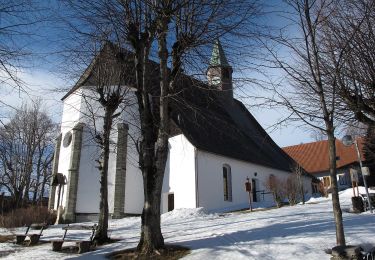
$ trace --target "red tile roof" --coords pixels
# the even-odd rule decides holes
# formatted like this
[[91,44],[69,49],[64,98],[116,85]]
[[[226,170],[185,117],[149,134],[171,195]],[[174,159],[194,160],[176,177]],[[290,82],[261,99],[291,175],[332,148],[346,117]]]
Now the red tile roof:
[[[286,147],[282,148],[285,152],[303,167],[307,172],[312,173],[324,172],[329,170],[329,158],[328,141],[326,140],[291,146]],[[358,162],[356,150],[354,145],[347,147],[338,139],[336,139],[336,149],[337,157],[339,157],[339,160],[337,160],[337,168],[343,167],[352,163]],[[363,147],[363,138],[358,138],[357,140],[361,154],[362,161],[364,160]]]

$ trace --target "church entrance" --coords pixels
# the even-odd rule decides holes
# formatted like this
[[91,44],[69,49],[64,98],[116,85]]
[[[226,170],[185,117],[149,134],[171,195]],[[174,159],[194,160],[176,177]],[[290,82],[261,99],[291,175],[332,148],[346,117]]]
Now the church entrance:
[[168,212],[173,210],[174,208],[174,194],[172,193],[170,194],[168,194]]
[[257,181],[256,179],[252,179],[252,192],[253,202],[257,202],[258,201],[257,198],[257,184],[256,186]]

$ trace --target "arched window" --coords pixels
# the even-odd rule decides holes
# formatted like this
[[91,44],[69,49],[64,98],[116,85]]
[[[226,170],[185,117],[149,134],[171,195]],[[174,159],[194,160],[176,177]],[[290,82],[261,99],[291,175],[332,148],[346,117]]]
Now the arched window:
[[224,197],[224,201],[232,201],[232,186],[231,169],[229,165],[225,164],[223,166],[223,185]]

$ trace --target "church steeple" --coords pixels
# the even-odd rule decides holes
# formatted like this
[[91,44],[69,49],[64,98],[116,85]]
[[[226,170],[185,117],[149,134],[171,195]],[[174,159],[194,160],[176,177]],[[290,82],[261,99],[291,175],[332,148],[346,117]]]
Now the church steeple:
[[214,44],[210,61],[209,66],[206,73],[209,84],[219,90],[220,90],[220,95],[226,98],[233,99],[232,75],[233,69],[229,64],[226,57],[223,48],[218,38],[214,43]]
[[221,44],[218,38],[214,43],[210,61],[210,66],[219,66],[230,67]]

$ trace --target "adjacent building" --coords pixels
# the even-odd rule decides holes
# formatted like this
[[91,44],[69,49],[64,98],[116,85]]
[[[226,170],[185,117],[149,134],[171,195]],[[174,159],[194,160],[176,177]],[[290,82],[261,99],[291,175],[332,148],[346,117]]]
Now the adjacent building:
[[[331,185],[331,179],[329,169],[329,149],[327,140],[308,143],[285,147],[283,149],[286,153],[302,166],[308,173],[321,180],[325,188],[328,189]],[[342,190],[352,186],[350,172],[350,168],[357,169],[360,173],[358,158],[355,146],[354,145],[348,146],[350,147],[344,145],[341,140],[337,139],[335,140],[336,148],[337,178],[339,190]],[[363,139],[358,137],[357,141],[363,162],[365,159],[363,149]],[[359,182],[363,179],[360,177]]]

